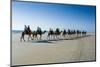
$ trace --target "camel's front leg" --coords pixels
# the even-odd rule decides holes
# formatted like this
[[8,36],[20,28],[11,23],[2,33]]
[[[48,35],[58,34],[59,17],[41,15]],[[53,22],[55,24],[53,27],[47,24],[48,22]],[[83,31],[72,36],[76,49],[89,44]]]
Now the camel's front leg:
[[22,38],[25,42],[24,36],[23,34],[20,39],[20,42],[22,42]]
[[40,41],[42,37],[42,36],[41,34],[40,37]]
[[28,36],[28,40],[29,42],[30,35]]
[[22,41],[23,38],[23,41],[25,41],[24,37],[21,37],[20,40],[21,43]]

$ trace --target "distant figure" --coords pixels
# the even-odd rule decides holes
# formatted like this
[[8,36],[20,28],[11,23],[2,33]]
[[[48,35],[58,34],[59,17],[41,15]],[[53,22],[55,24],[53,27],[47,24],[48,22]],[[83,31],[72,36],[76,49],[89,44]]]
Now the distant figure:
[[[48,31],[44,30],[46,31],[42,31],[40,27],[37,27],[37,30],[32,32],[33,39],[41,39],[43,34],[44,34]],[[39,38],[38,36],[39,34]]]
[[39,35],[40,35],[39,39],[41,39],[42,35],[42,31],[40,27],[37,27],[37,31],[36,31],[38,36]]
[[51,39],[52,38],[53,40],[54,36],[54,32],[53,29],[50,28],[48,34],[47,38]]
[[35,31],[34,30],[32,34],[33,38],[33,39],[37,39],[37,32]]
[[77,30],[77,37],[80,36],[81,36],[81,31],[79,30]]
[[72,34],[71,33],[70,29],[68,29],[68,35]]
[[87,32],[86,31],[82,31],[82,35],[85,36]]
[[39,27],[36,28],[38,29],[36,30],[41,31],[41,28]]
[[27,29],[29,33],[30,31],[31,33],[31,30],[29,24]]
[[27,35],[28,35],[28,41],[30,37],[32,40],[31,34],[32,34],[31,30],[29,26],[28,27],[25,25],[23,26],[25,26],[24,30],[21,35],[20,41],[22,41],[22,38],[25,42],[24,36]]
[[61,32],[59,28],[56,28],[55,34],[55,38],[58,39],[60,38],[60,35],[62,31]]
[[76,31],[74,29],[73,34],[76,34]]
[[27,31],[28,29],[26,25],[24,25],[24,31]]
[[63,35],[64,39],[67,33],[65,29],[64,29],[62,33],[62,37]]

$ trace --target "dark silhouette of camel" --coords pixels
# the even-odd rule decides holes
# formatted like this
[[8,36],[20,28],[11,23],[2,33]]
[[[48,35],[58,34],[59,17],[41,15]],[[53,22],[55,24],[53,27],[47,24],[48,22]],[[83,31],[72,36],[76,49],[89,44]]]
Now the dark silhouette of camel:
[[31,35],[32,33],[32,32],[29,26],[27,27],[25,24],[25,28],[21,35],[20,41],[24,40],[25,42],[24,36],[27,35],[28,35],[28,41],[30,37],[32,39]]
[[57,39],[58,38],[59,39],[62,32],[62,30],[61,32],[59,28],[56,28],[56,30],[54,32],[53,29],[50,29],[47,36],[48,39]]
[[82,31],[82,35],[85,36],[86,36],[87,32],[86,31]]
[[[56,30],[54,32],[53,29],[50,29],[48,33],[47,38],[52,39],[57,39],[61,38],[62,35],[63,38],[67,38],[66,35],[71,38],[76,37],[82,36],[86,36],[87,32],[86,31],[74,30],[70,30],[69,28],[67,32],[65,29],[62,31],[61,32],[59,28],[56,28]],[[61,35],[61,36],[60,37],[60,35]]]
[[59,39],[62,32],[62,30],[61,32],[59,28],[56,28],[54,35],[55,35],[55,39]]
[[[45,32],[47,31],[42,31],[40,27],[37,27],[37,30],[32,32],[33,38],[34,39],[41,39],[43,34],[47,33]],[[39,34],[39,38],[38,36]]]
[[64,29],[62,32],[62,36],[65,38],[68,32]]
[[36,39],[37,41],[37,32],[35,31],[33,31],[32,34],[33,39],[31,40]]
[[[55,32],[54,30],[50,28],[50,30],[49,30],[47,35],[47,39],[51,39],[49,40],[53,39],[58,40],[56,39],[61,39],[63,36],[64,39],[68,38],[66,39],[70,38],[68,39],[75,38],[83,36],[86,36],[87,32],[87,31],[73,30],[68,29],[68,30],[67,32],[65,28],[62,32],[59,28],[56,28]],[[28,26],[27,28],[26,24],[24,30],[21,35],[20,41],[23,41],[21,40],[25,41],[24,36],[27,35],[28,35],[28,41],[30,37],[32,39],[30,40],[36,39],[36,40],[40,39],[41,40],[42,39],[42,35],[46,33],[48,31],[44,30],[46,31],[41,31],[43,30],[39,27],[37,27],[37,30],[32,32],[29,25]],[[31,37],[31,35],[32,35],[32,36]]]
[[50,28],[49,33],[48,31],[47,39],[54,39],[54,33],[53,29]]

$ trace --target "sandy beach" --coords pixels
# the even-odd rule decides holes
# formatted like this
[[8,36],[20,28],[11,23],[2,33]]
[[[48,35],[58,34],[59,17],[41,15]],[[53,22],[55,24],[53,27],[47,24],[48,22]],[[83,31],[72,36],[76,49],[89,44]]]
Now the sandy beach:
[[[94,33],[90,34],[91,36],[84,37],[71,40],[65,40],[49,41],[45,41],[47,40],[42,41],[30,40],[31,41],[20,42],[20,39],[21,33],[13,33],[12,31],[12,65],[20,65],[35,64],[53,63],[66,62],[84,61],[91,61],[95,60],[95,35]],[[46,35],[43,35],[43,37],[44,39]],[[25,36],[26,41],[27,40],[27,36]]]

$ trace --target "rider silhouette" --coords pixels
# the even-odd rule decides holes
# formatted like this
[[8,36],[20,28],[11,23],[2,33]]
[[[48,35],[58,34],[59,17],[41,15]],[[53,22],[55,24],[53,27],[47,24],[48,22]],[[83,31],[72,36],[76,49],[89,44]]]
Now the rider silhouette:
[[24,31],[27,31],[27,27],[28,26],[24,25]]
[[28,24],[28,28],[25,24],[24,26],[24,31],[28,33],[31,32],[30,26]]
[[38,29],[36,30],[41,31],[41,28],[39,27],[36,28]]
[[29,24],[27,28],[28,32],[32,32],[31,31]]

